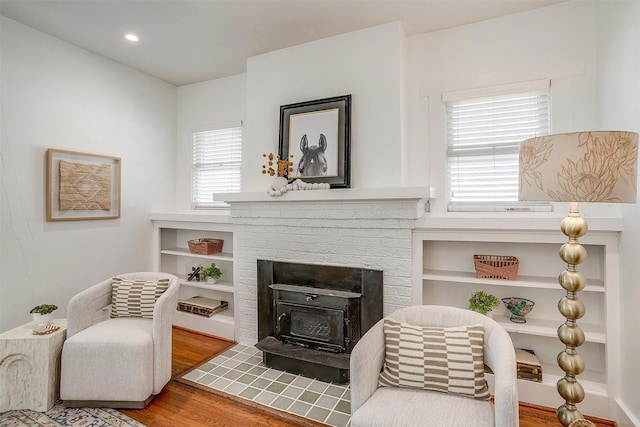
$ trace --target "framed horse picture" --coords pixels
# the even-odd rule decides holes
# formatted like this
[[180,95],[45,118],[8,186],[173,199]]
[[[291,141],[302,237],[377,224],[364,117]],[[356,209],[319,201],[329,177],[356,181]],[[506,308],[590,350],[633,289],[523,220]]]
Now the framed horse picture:
[[279,155],[281,159],[287,159],[294,164],[287,175],[289,179],[300,179],[306,182],[315,183],[329,183],[331,188],[350,188],[350,138],[351,94],[337,97],[328,98],[280,106],[280,115]]

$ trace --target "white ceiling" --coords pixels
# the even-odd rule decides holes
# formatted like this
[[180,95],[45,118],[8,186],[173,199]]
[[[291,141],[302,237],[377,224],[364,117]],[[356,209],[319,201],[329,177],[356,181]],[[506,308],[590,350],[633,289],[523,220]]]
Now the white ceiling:
[[[72,44],[178,86],[246,72],[246,59],[256,55],[392,21],[402,21],[407,35],[419,34],[539,8],[566,0],[0,0],[0,14]],[[123,39],[125,32],[134,32],[141,38],[137,45]]]

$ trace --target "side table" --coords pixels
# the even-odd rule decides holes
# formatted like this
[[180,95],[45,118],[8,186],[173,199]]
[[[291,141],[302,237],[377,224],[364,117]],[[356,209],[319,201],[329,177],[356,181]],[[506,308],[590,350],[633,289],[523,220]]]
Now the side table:
[[53,332],[45,335],[33,335],[33,329],[38,325],[33,321],[0,334],[0,400],[0,412],[21,409],[29,409],[37,411],[46,411],[54,405],[59,395],[60,367],[60,361],[62,346],[66,337],[67,319],[54,319],[51,323],[61,328]]

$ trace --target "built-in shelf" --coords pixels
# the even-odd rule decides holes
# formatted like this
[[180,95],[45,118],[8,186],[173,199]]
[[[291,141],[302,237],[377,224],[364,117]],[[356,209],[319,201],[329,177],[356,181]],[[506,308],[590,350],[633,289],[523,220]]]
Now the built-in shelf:
[[[507,286],[543,289],[560,289],[557,277],[527,276],[519,275],[516,280],[502,280],[481,278],[477,278],[474,272],[466,272],[424,269],[423,280],[430,280],[463,284],[476,284],[500,286]],[[584,288],[583,292],[593,292],[604,293],[605,291],[603,280],[591,279],[588,285]]]
[[171,248],[169,249],[161,249],[160,253],[163,254],[179,256],[186,257],[216,260],[233,261],[233,255],[229,253],[221,252],[219,253],[206,255],[202,254],[195,254],[190,252],[188,248]]
[[234,288],[233,283],[229,282],[219,281],[214,284],[203,282],[199,282],[187,281],[184,276],[180,277],[180,285],[182,286],[195,288],[222,292],[229,293],[234,293]]
[[[467,308],[470,294],[481,289],[500,298],[516,295],[536,301],[535,309],[526,316],[526,323],[513,323],[503,306],[495,310],[493,317],[510,335],[516,347],[534,350],[542,366],[542,382],[518,380],[519,398],[523,401],[544,406],[558,406],[562,401],[556,390],[556,382],[565,375],[556,363],[556,356],[564,347],[557,337],[557,329],[565,320],[557,310],[557,301],[566,294],[558,282],[558,275],[566,266],[559,257],[558,250],[568,240],[559,230],[560,219],[550,218],[539,219],[523,218],[498,219],[494,218],[423,218],[424,228],[418,224],[413,236],[414,256],[414,304],[440,304]],[[589,221],[590,232],[580,240],[587,250],[588,259],[577,267],[586,279],[586,287],[579,292],[579,298],[586,304],[586,315],[577,322],[585,337],[585,342],[577,351],[587,362],[586,371],[577,377],[587,394],[582,408],[584,413],[605,418],[612,417],[610,411],[612,399],[609,382],[611,378],[619,378],[620,374],[615,355],[619,347],[618,332],[620,327],[616,303],[620,299],[617,270],[619,261],[617,249],[622,223],[618,218],[602,218]],[[474,254],[515,255],[520,261],[518,274],[515,280],[477,278],[473,265]]]
[[[550,337],[557,338],[557,330],[560,325],[559,321],[539,319],[527,316],[526,323],[519,323],[511,322],[508,316],[496,315],[492,318],[504,327],[507,332],[520,333],[531,335]],[[600,343],[602,344],[606,343],[606,336],[603,325],[588,324],[580,321],[579,325],[585,334],[585,338],[586,342]]]
[[[179,300],[186,300],[196,296],[225,301],[230,305],[227,309],[208,317],[176,310],[174,317],[174,325],[207,334],[235,341],[237,326],[235,320],[235,292],[234,283],[233,232],[227,218],[220,215],[193,213],[155,213],[151,215],[154,228],[154,244],[157,249],[154,255],[154,269],[176,275],[180,282]],[[196,266],[208,267],[213,261],[222,271],[222,277],[215,284],[187,280],[186,273]],[[224,240],[222,252],[207,255],[190,253],[187,241],[198,238],[212,238]]]
[[195,314],[180,311],[176,311],[174,317],[174,323],[184,328],[198,331],[207,334],[228,339],[232,339],[235,327],[235,314],[232,309],[228,309],[215,314],[211,317],[200,316]]
[[[550,394],[557,395],[556,386],[557,382],[566,375],[557,365],[547,364],[542,364],[542,381],[540,382],[524,379],[517,379],[519,388],[525,386],[541,387],[546,387]],[[582,385],[590,394],[602,397],[607,397],[606,377],[604,373],[586,370],[579,376],[579,380]],[[493,380],[493,374],[487,374],[488,379]]]

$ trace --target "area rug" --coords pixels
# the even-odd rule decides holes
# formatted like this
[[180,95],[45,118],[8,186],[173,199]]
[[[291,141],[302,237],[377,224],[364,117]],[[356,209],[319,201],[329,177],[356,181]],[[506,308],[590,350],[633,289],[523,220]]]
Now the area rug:
[[335,427],[348,427],[350,419],[350,390],[348,385],[328,383],[269,368],[262,363],[262,352],[254,347],[238,344],[177,379],[178,381],[259,409],[288,418],[303,424],[305,419],[311,422],[307,425],[316,425],[320,423]]
[[0,427],[56,427],[60,426],[93,427],[145,427],[145,425],[124,415],[116,410],[107,408],[66,408],[62,403],[58,403],[49,410],[45,412],[39,412],[28,410],[14,410],[0,413]]

